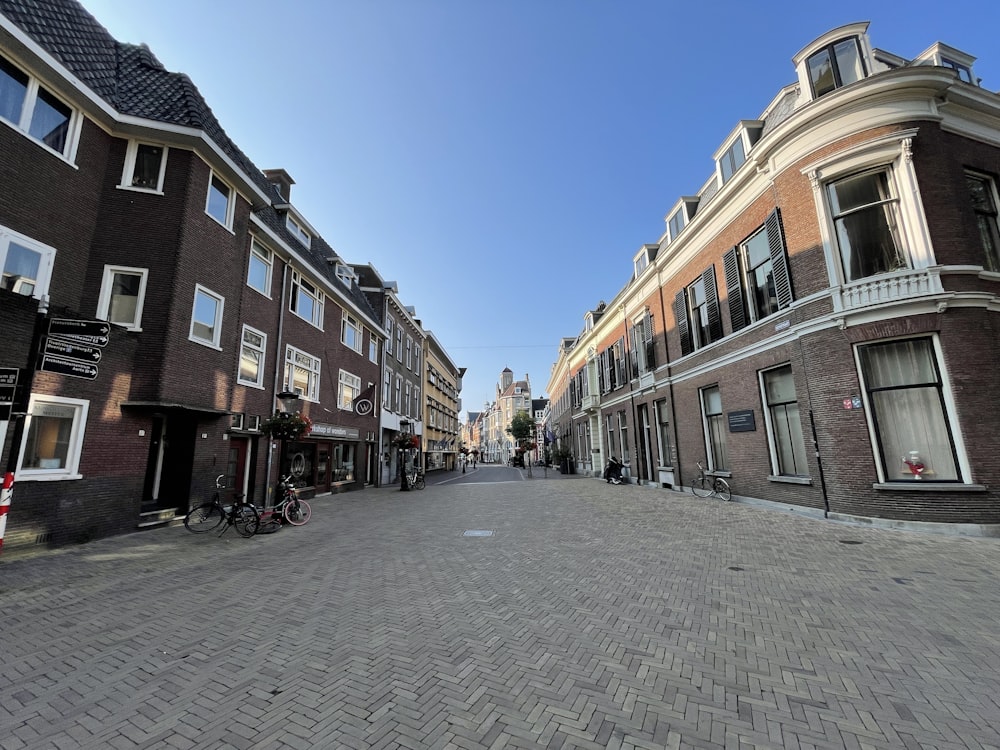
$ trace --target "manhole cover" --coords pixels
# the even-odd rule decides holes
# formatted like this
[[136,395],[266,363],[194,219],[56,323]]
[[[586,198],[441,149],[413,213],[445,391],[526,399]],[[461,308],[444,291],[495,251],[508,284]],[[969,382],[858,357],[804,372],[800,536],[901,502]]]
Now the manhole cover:
[[463,534],[463,536],[470,537],[488,537],[494,534],[494,530],[466,530]]

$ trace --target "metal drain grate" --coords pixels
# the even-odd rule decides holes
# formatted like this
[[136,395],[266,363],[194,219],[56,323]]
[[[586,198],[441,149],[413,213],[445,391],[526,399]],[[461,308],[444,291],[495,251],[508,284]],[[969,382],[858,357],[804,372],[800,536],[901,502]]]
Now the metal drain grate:
[[494,530],[466,530],[463,534],[463,536],[468,537],[488,537],[494,535]]

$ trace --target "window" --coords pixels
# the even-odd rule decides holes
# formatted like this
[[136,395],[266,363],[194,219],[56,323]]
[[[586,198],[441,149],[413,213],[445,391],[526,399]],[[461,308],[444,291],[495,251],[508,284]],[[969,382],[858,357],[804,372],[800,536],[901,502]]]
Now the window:
[[723,184],[727,182],[737,170],[746,160],[744,146],[741,136],[739,136],[719,159],[718,161]]
[[403,333],[401,327],[397,326],[396,333],[396,357],[398,362],[403,362]]
[[673,306],[677,328],[681,341],[682,356],[722,338],[723,332],[718,300],[714,266],[710,266],[699,279],[676,295]]
[[212,172],[210,179],[206,207],[206,212],[226,228],[231,228],[234,210],[233,190]]
[[867,402],[866,406],[876,442],[877,459],[885,481],[960,481],[956,447],[945,402],[943,380],[938,366],[934,340],[930,336],[859,346],[858,355]]
[[859,43],[857,37],[851,37],[830,44],[810,56],[807,60],[808,73],[814,97],[818,98],[836,89],[850,84],[862,79],[866,75]]
[[283,386],[307,400],[319,402],[319,387],[321,367],[320,359],[289,345],[286,347],[285,368]]
[[412,371],[413,367],[412,351],[413,347],[413,341],[411,337],[407,335],[406,343],[406,347],[405,360],[407,369]]
[[193,341],[211,346],[215,348],[220,348],[221,333],[224,298],[200,285],[196,285],[194,299],[189,339]]
[[251,244],[251,249],[248,267],[247,285],[269,298],[270,294],[273,264],[273,257],[270,251],[255,240]]
[[238,381],[243,384],[259,387],[263,387],[264,367],[267,335],[262,332],[248,326],[244,325],[243,329],[241,353],[238,376]]
[[787,256],[779,212],[776,208],[768,217],[764,226],[739,245],[726,253],[724,263],[729,312],[733,331],[739,330],[754,322],[764,318],[791,304],[793,298],[790,280]]
[[394,389],[394,400],[393,402],[394,406],[393,410],[398,414],[400,413],[401,401],[401,378],[398,373],[395,378]]
[[105,265],[102,286],[98,303],[97,318],[122,326],[131,330],[141,330],[141,319],[148,274],[148,269],[122,267]]
[[792,370],[790,364],[782,367],[760,373],[764,401],[766,406],[765,419],[767,423],[770,441],[772,468],[774,474],[780,476],[808,476],[805,445]]
[[241,431],[245,429],[245,414],[241,412],[239,413],[235,413],[231,415],[231,419],[230,430],[239,430]]
[[338,408],[342,410],[353,411],[354,405],[354,401],[360,392],[361,388],[361,378],[343,370],[339,370]]
[[26,296],[32,296],[39,299],[47,293],[55,254],[54,249],[0,226],[0,267],[2,271],[0,286],[5,290]]
[[163,180],[165,172],[167,148],[161,145],[142,143],[133,140],[128,142],[121,187],[131,188],[161,193],[163,188]]
[[640,276],[643,270],[648,267],[648,255],[644,252],[634,259],[634,273],[636,277]]
[[625,411],[619,411],[617,416],[618,420],[619,435],[621,451],[621,461],[626,464],[630,463],[631,458],[630,453],[630,446],[628,436],[628,427]]
[[969,83],[974,83],[970,67],[947,58],[942,58],[941,61],[942,66],[955,70],[960,80]]
[[701,390],[708,468],[714,470],[728,470],[729,462],[726,442],[725,423],[725,418],[722,411],[721,396],[718,386],[713,386]]
[[357,319],[345,311],[342,320],[342,343],[349,348],[358,353],[362,352],[363,337],[362,329]]
[[298,272],[292,272],[292,287],[290,303],[290,308],[295,314],[311,323],[318,328],[322,328],[324,297],[323,293],[315,286],[307,280]]
[[413,387],[413,402],[415,415],[418,419],[420,416],[420,408],[421,410],[420,396],[421,390],[419,386],[415,385]]
[[669,238],[672,242],[677,237],[685,225],[685,211],[683,206],[671,215],[668,221]]
[[408,381],[405,385],[404,393],[403,412],[406,416],[412,416],[411,409],[411,385]]
[[246,430],[254,432],[260,432],[261,415],[249,415],[247,419],[247,423]]
[[631,343],[630,352],[634,378],[648,372],[652,372],[655,368],[655,348],[653,338],[653,320],[648,308],[641,317],[635,321],[631,329],[630,339]]
[[673,462],[670,437],[670,417],[668,404],[666,398],[655,402],[655,409],[657,424],[658,450],[660,463],[661,466],[671,466]]
[[379,341],[373,331],[369,331],[368,339],[369,343],[368,350],[368,358],[373,363],[378,364]]
[[311,236],[307,230],[297,221],[290,215],[286,215],[286,227],[290,233],[294,236],[307,248],[309,248],[311,244]]
[[26,438],[22,445],[17,479],[60,479],[79,478],[79,463],[89,406],[89,401],[53,396],[33,396],[30,401],[26,425]]
[[4,58],[0,56],[0,117],[65,158],[71,159],[74,154],[79,118],[75,111],[42,86],[34,77],[28,75]]
[[395,321],[391,316],[387,316],[386,323],[386,328],[387,336],[385,344],[387,354],[391,355],[393,352],[393,341]]
[[966,179],[971,201],[976,218],[980,241],[983,253],[983,265],[986,270],[1000,273],[1000,235],[998,229],[997,195],[994,181],[990,177],[970,172],[966,172]]
[[827,184],[827,194],[830,204],[845,280],[850,281],[909,267],[908,261],[900,245],[898,211],[898,200],[891,191],[888,169],[883,168],[860,173]]
[[382,403],[384,408],[391,408],[392,401],[391,401],[393,373],[390,369],[385,369],[384,372],[383,384]]
[[356,275],[351,267],[345,264],[338,263],[336,267],[336,276],[344,285],[350,288],[356,277]]

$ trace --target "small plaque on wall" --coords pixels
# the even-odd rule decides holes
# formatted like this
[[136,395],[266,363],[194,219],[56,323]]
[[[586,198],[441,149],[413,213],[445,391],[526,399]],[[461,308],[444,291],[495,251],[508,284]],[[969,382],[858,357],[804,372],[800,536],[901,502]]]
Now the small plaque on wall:
[[746,410],[735,411],[727,413],[728,423],[730,432],[747,432],[756,430],[755,419],[753,410]]

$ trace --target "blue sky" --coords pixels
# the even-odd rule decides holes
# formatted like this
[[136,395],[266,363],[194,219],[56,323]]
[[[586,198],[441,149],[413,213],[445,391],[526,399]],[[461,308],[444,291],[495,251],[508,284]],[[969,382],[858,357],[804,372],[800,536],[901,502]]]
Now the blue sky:
[[519,379],[529,373],[536,398],[544,393],[560,339],[581,332],[584,312],[615,296],[630,277],[632,258],[642,244],[659,240],[665,214],[681,195],[694,194],[713,172],[712,154],[740,119],[755,119],[795,74],[790,57],[832,27],[869,19],[872,45],[910,59],[938,40],[980,57],[974,66],[986,89],[1000,90],[1000,52],[995,44],[1000,8],[996,0],[960,4],[915,0],[745,3],[636,0],[234,0],[82,0],[86,8],[121,41],[147,44],[168,69],[188,73],[232,138],[259,168],[285,168],[295,181],[291,201],[348,262],[372,262],[386,279],[399,281],[400,294],[467,373],[462,394],[464,415],[492,399],[500,371],[508,365]]

